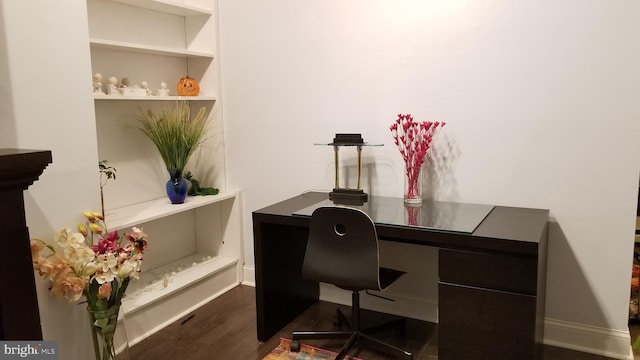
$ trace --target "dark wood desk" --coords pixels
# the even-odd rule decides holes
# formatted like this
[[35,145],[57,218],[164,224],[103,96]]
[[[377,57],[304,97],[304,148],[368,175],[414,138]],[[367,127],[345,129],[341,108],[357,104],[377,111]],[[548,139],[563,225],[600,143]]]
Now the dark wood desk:
[[[440,360],[505,359],[535,359],[542,343],[545,293],[548,210],[495,206],[472,233],[448,232],[398,224],[376,224],[379,237],[383,240],[439,247],[438,322],[438,351]],[[309,217],[294,215],[297,211],[327,199],[327,193],[309,192],[253,212],[254,244],[256,271],[257,338],[264,342],[316,301],[319,296],[319,284],[301,279],[301,269],[308,233]]]

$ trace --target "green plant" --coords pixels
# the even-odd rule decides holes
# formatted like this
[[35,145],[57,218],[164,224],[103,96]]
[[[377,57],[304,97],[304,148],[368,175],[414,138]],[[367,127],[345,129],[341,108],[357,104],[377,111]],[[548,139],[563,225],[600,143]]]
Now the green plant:
[[103,217],[105,216],[104,203],[104,194],[103,189],[109,179],[116,180],[116,168],[108,165],[108,160],[99,160],[100,184],[101,206],[101,213]]
[[192,173],[189,170],[183,177],[190,182],[191,182],[191,186],[188,191],[188,195],[193,196],[199,195],[203,196],[208,195],[215,195],[219,193],[219,189],[215,188],[207,187],[201,187],[199,180],[193,177]]
[[192,118],[190,105],[185,101],[181,101],[175,107],[168,109],[163,108],[158,113],[151,110],[144,111],[137,116],[139,124],[139,128],[154,144],[158,150],[169,172],[177,170],[182,172],[191,156],[200,146],[204,141],[208,126],[205,107],[202,107]]

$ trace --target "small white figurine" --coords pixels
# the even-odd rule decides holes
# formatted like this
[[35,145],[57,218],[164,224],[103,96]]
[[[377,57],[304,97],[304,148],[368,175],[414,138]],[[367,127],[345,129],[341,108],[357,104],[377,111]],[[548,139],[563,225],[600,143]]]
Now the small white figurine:
[[121,88],[125,88],[129,87],[130,83],[130,81],[127,77],[123,77],[121,80]]
[[169,94],[169,90],[167,87],[166,83],[163,81],[162,80],[160,87],[160,88],[157,92],[158,96],[168,96]]
[[151,96],[152,94],[152,92],[148,86],[148,85],[147,81],[143,81],[141,82],[141,86],[145,91],[147,96]]
[[109,76],[108,94],[111,95],[120,95],[119,90],[118,92],[117,85],[118,81],[116,77],[115,76],[111,76],[110,78]]
[[102,77],[101,73],[95,73],[93,79],[93,92],[97,94],[104,94],[104,93],[102,89]]

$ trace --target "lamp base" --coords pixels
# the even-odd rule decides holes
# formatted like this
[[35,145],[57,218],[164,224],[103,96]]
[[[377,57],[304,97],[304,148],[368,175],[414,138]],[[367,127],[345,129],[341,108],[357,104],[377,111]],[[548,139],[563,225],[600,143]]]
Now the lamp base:
[[329,193],[329,199],[337,204],[352,205],[362,205],[368,201],[368,196],[363,190],[349,189],[334,188],[332,192]]

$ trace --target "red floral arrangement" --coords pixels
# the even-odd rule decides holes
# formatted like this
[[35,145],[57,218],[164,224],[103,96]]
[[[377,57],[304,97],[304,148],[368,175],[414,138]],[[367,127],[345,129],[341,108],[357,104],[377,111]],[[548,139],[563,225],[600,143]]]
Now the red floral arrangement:
[[406,174],[408,183],[407,193],[404,198],[413,198],[417,196],[418,192],[418,182],[421,166],[428,151],[431,147],[431,143],[438,129],[444,126],[445,122],[432,122],[430,121],[416,122],[410,114],[398,114],[398,118],[390,127],[391,132],[395,143],[398,147],[405,163]]

